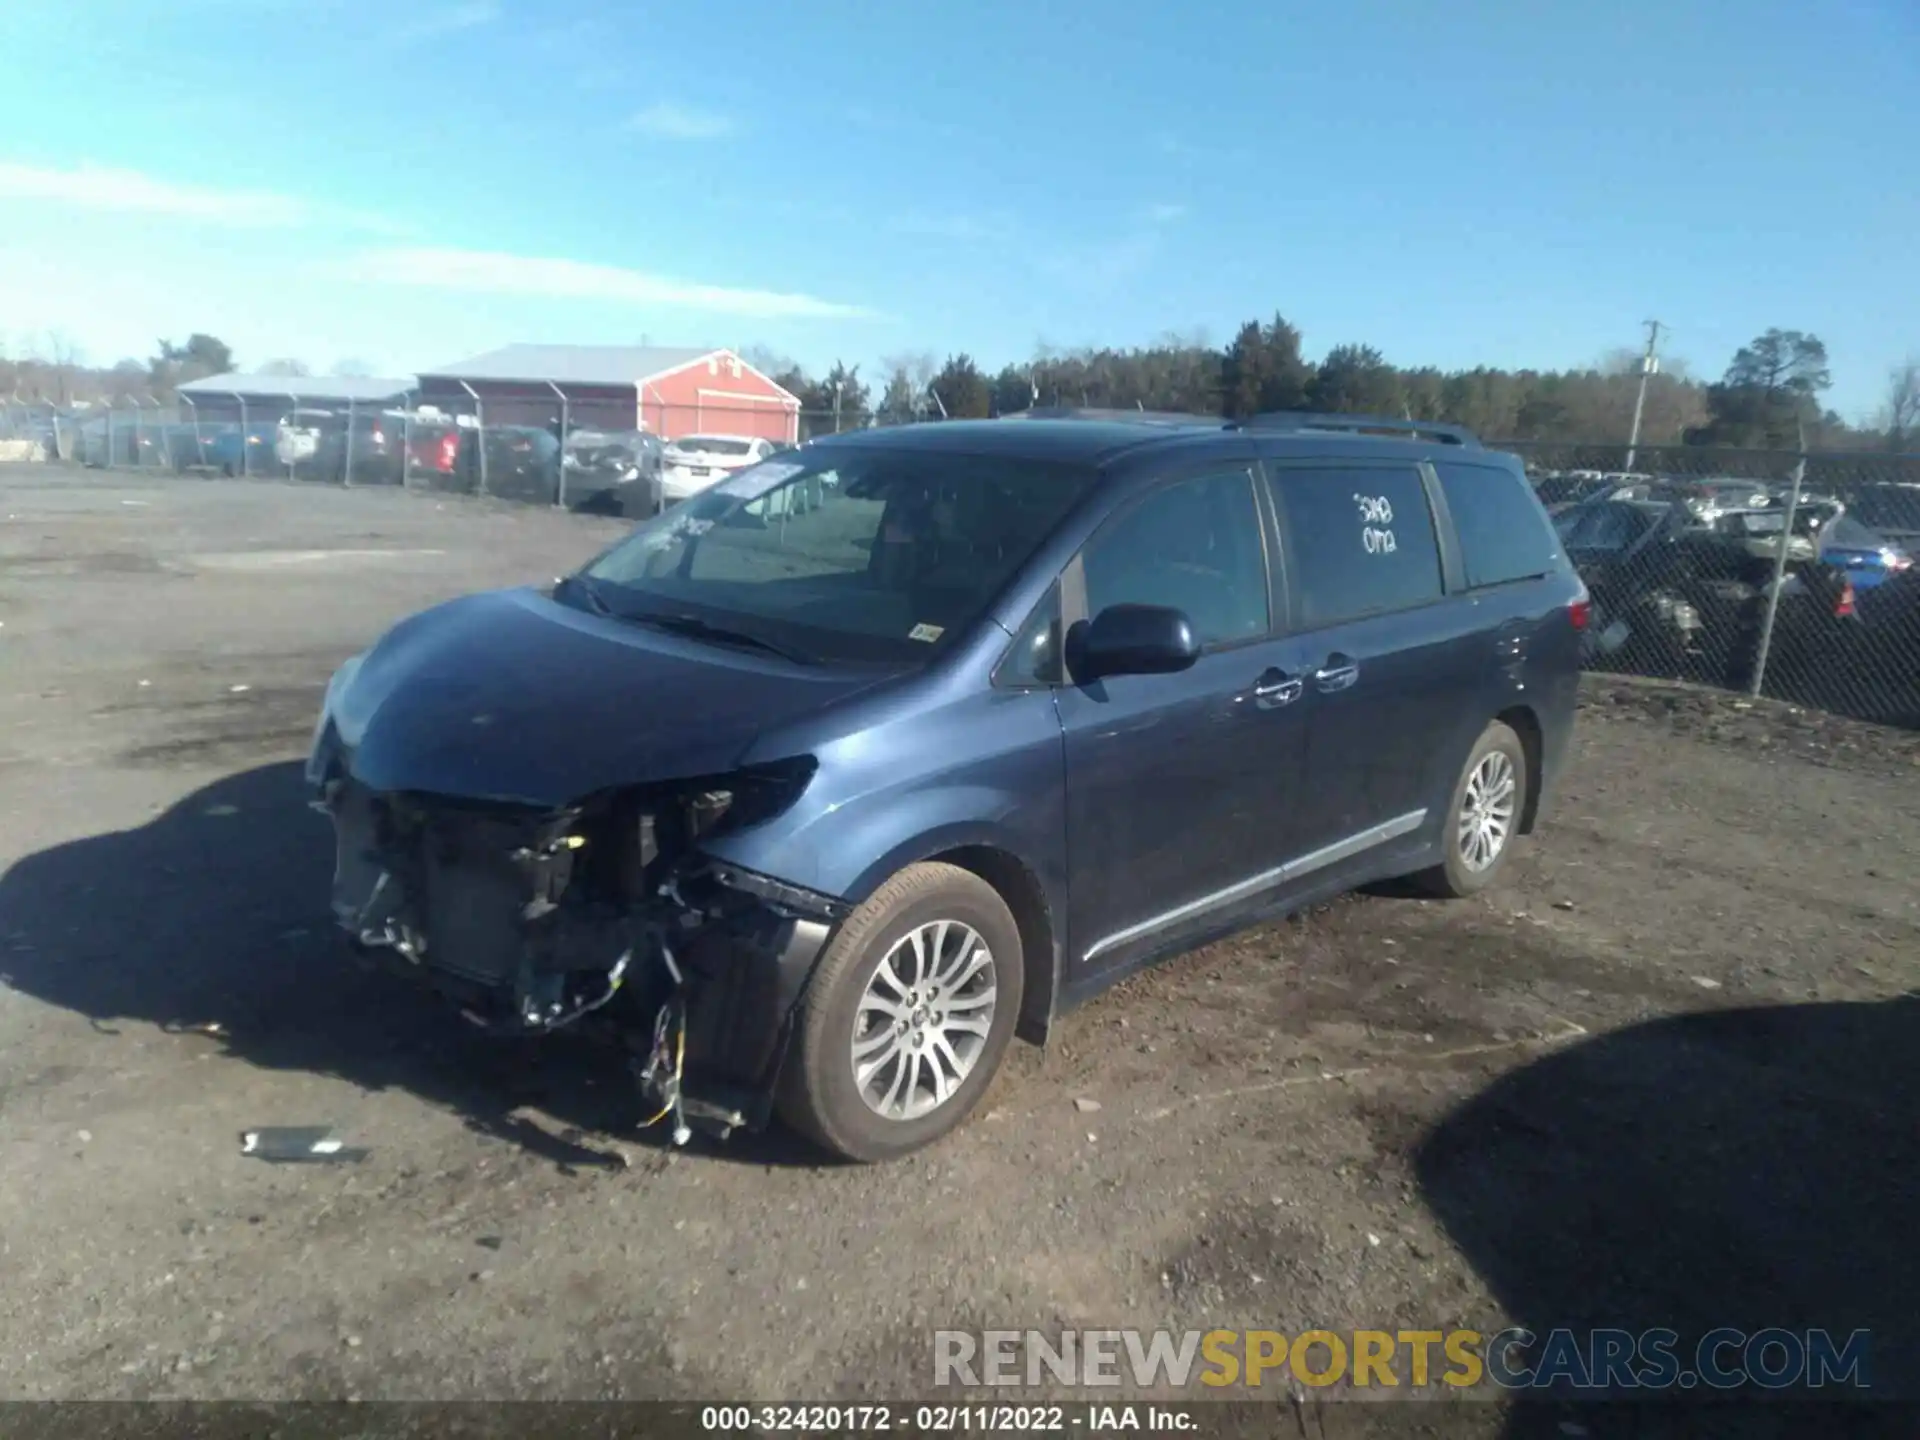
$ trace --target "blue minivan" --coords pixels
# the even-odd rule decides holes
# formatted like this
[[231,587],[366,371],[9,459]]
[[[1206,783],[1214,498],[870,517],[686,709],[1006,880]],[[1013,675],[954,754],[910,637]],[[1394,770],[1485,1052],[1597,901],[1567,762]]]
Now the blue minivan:
[[1238,420],[1066,412],[883,429],[823,438],[746,470],[646,523],[554,587],[480,593],[413,615],[339,670],[327,690],[307,773],[337,832],[333,911],[361,951],[448,991],[474,1023],[512,1034],[591,1026],[625,1039],[648,1106],[677,1136],[763,1125],[776,1114],[838,1156],[878,1161],[928,1145],[974,1109],[1016,1035],[1039,1044],[1062,1013],[1134,970],[1346,889],[1403,876],[1442,896],[1468,896],[1492,882],[1538,817],[1568,754],[1588,600],[1518,462],[1455,428],[1350,416],[1274,415]]

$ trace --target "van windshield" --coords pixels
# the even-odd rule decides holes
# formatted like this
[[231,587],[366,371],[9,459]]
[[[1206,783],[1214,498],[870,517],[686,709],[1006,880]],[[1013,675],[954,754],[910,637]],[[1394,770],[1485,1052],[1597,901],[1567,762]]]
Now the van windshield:
[[1016,572],[1093,483],[1094,471],[1028,460],[864,449],[761,462],[646,523],[583,571],[612,612],[632,618],[684,614],[764,636],[829,661],[893,664],[921,662],[981,617]]

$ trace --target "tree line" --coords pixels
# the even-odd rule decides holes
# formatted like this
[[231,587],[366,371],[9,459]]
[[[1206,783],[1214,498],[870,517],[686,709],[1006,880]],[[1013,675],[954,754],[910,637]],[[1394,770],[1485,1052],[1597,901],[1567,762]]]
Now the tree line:
[[[106,369],[87,365],[69,340],[57,333],[38,338],[17,358],[0,349],[0,398],[63,408],[84,404],[118,405],[140,401],[170,402],[176,386],[192,380],[237,370],[233,350],[214,335],[195,332],[184,341],[158,340],[155,354],[146,360],[127,358]],[[257,365],[254,374],[300,377],[314,373],[306,363],[294,358],[275,358]],[[364,362],[344,358],[325,373],[336,376],[364,376],[371,372]]]
[[[1337,344],[1316,362],[1305,357],[1298,329],[1279,316],[1245,323],[1225,348],[1181,336],[1133,349],[1039,350],[1031,360],[989,372],[964,352],[939,360],[929,352],[888,357],[872,385],[854,367],[838,362],[821,378],[764,351],[748,356],[799,398],[813,431],[932,418],[985,418],[1045,406],[1161,411],[1240,418],[1275,410],[1362,413],[1463,425],[1488,438],[1515,441],[1625,444],[1630,437],[1641,382],[1642,356],[1625,349],[1586,369],[1559,371],[1482,367],[1466,370],[1395,366],[1370,344]],[[1831,383],[1826,347],[1813,333],[1773,327],[1739,349],[1719,381],[1698,380],[1681,360],[1665,360],[1647,380],[1638,440],[1646,447],[1692,445],[1782,449],[1873,449],[1920,450],[1920,361],[1910,361],[1891,372],[1884,403],[1874,421],[1853,426],[1821,402]]]
[[[799,398],[811,433],[940,417],[985,419],[1043,405],[1165,411],[1237,418],[1274,410],[1362,413],[1463,425],[1492,440],[1625,444],[1639,397],[1641,356],[1621,350],[1584,369],[1557,371],[1484,367],[1458,371],[1392,365],[1375,346],[1337,344],[1316,361],[1305,357],[1299,331],[1279,315],[1243,324],[1226,347],[1212,347],[1200,336],[1171,336],[1143,348],[1038,349],[1031,359],[989,372],[967,354],[908,353],[885,359],[875,382],[841,361],[818,377],[766,350],[749,349],[746,357]],[[1639,435],[1642,446],[1698,445],[1775,448],[1920,450],[1920,357],[1892,369],[1878,413],[1867,423],[1850,425],[1821,401],[1831,384],[1826,345],[1810,332],[1772,327],[1738,350],[1718,381],[1697,379],[1682,360],[1665,360],[1646,385]],[[182,342],[159,340],[154,356],[101,369],[86,366],[63,338],[51,335],[20,359],[0,354],[0,397],[61,406],[168,399],[181,382],[236,369],[232,349],[213,335],[195,332]],[[298,359],[260,363],[257,372],[293,376],[311,373]],[[343,359],[329,373],[364,376],[365,364]]]

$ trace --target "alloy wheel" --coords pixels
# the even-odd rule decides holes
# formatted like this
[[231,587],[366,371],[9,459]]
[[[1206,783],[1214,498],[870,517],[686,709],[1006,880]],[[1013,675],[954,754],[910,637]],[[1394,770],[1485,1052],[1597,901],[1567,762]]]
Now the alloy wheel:
[[978,931],[960,921],[936,920],[918,926],[894,944],[872,974],[856,1008],[850,1055],[857,1090],[870,1110],[892,1121],[909,1121],[927,1115],[951,1098],[974,1070],[987,1044],[997,1004],[993,957]]
[[1479,873],[1491,867],[1504,850],[1512,830],[1517,789],[1516,773],[1511,758],[1502,750],[1492,750],[1481,758],[1469,777],[1458,818],[1458,841],[1461,859],[1468,869]]

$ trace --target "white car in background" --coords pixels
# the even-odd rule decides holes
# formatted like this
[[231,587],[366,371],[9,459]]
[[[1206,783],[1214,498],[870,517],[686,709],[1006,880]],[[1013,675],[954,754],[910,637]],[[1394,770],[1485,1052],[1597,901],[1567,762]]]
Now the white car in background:
[[670,442],[665,447],[662,466],[663,502],[669,504],[684,500],[703,491],[733,472],[768,459],[776,452],[773,443],[763,438],[725,435],[693,435]]

